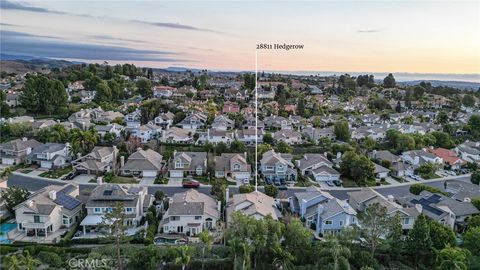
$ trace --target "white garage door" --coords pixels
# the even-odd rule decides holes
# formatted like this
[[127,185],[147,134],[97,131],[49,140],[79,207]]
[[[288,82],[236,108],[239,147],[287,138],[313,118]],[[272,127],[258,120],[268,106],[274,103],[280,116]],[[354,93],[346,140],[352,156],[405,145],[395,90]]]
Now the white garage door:
[[158,174],[157,173],[156,171],[143,171],[143,177],[154,177]]
[[170,177],[183,177],[183,171],[170,171]]

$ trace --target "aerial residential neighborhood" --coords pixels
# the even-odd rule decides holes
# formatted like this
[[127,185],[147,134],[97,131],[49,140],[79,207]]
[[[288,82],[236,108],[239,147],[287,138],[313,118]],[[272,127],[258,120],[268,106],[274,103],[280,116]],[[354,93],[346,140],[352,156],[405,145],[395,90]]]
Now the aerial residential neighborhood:
[[112,1],[77,2],[1,0],[0,149],[0,269],[213,269],[238,270],[261,269],[283,270],[298,269],[366,270],[377,269],[461,270],[480,269],[480,74],[478,50],[478,3],[440,3],[409,1],[396,4],[384,2],[304,3],[263,1],[252,3],[139,1],[135,3]]

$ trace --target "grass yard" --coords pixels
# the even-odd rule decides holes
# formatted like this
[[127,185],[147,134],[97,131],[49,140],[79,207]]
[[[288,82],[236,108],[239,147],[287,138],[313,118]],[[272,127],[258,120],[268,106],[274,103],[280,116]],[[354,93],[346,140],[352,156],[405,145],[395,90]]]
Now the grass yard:
[[66,167],[48,171],[41,174],[38,176],[49,178],[57,179],[62,177],[62,176],[67,174],[73,170],[72,166],[68,166]]
[[359,187],[357,183],[354,181],[348,178],[344,178],[340,179],[342,180],[342,186],[345,187]]
[[139,181],[132,177],[116,176],[111,176],[113,177],[104,178],[106,183],[110,183],[125,184],[137,184]]
[[168,178],[159,178],[159,177],[155,179],[154,184],[167,184],[168,182]]

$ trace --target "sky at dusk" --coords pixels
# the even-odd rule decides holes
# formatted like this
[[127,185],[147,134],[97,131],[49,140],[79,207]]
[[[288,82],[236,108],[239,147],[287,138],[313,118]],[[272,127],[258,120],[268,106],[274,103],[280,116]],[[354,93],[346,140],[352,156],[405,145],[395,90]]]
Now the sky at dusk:
[[368,1],[302,2],[298,1],[278,2],[190,1],[186,2],[142,1],[29,1],[1,0],[1,52],[7,54],[24,55],[57,58],[90,62],[133,63],[141,66],[158,67],[176,66],[217,70],[254,70],[256,43],[303,44],[304,50],[258,50],[258,66],[260,70],[383,72],[439,73],[480,74],[480,1],[463,2],[413,1]]

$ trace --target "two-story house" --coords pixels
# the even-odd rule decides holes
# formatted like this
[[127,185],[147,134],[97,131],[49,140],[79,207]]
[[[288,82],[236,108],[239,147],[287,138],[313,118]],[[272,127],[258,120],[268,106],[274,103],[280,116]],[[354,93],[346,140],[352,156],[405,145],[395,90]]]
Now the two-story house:
[[164,233],[174,233],[185,234],[193,237],[204,230],[212,230],[217,227],[217,223],[220,218],[221,204],[214,199],[193,189],[189,189],[186,192],[174,194],[169,203],[169,207],[163,217],[161,224]]
[[221,156],[215,156],[215,177],[220,178],[232,178],[237,181],[247,184],[249,183],[251,174],[251,166],[247,162],[247,157],[246,153],[242,154],[232,153],[222,153]]
[[175,116],[174,114],[170,112],[165,112],[167,113],[162,113],[155,117],[154,120],[155,125],[161,126],[165,130],[170,128],[172,126]]
[[317,219],[317,209],[319,204],[324,203],[334,198],[333,196],[327,192],[321,190],[314,186],[312,186],[307,188],[305,192],[296,192],[293,196],[289,198],[289,202],[290,208],[292,212],[299,215],[303,219],[304,219],[307,227],[310,227],[312,223],[315,223]]
[[138,177],[156,177],[162,169],[164,164],[162,155],[153,150],[149,149],[145,150],[138,148],[136,152],[132,153],[125,164],[121,164],[120,170],[122,175],[132,175]]
[[320,236],[333,235],[337,235],[345,228],[349,226],[354,226],[358,224],[357,213],[346,201],[341,200],[334,198],[323,204],[318,205],[316,214],[315,227],[316,234]]
[[61,229],[70,227],[77,222],[78,222],[81,214],[82,204],[80,200],[78,200],[79,192],[78,186],[73,184],[69,184],[64,186],[58,185],[51,185],[43,188],[28,196],[27,200],[14,207],[16,221],[18,230],[28,236],[36,237],[43,236],[46,238]]
[[105,125],[97,125],[94,127],[95,129],[102,138],[108,133],[114,135],[115,138],[119,138],[120,137],[122,132],[124,129],[124,127],[115,123],[111,124]]
[[336,181],[340,181],[340,173],[332,168],[333,163],[326,158],[323,154],[311,154],[309,153],[304,155],[302,159],[296,161],[296,165],[299,169],[301,174],[304,176],[310,177],[314,180],[319,182]]
[[242,142],[249,146],[253,146],[257,143],[259,144],[263,143],[263,137],[265,133],[262,129],[255,129],[254,127],[250,127],[245,129],[241,129],[237,131],[237,140]]
[[96,146],[90,153],[75,160],[71,162],[75,170],[82,173],[91,174],[101,175],[106,172],[116,171],[118,152],[119,152],[116,146],[110,147],[104,147]]
[[214,120],[211,126],[212,128],[213,129],[220,130],[224,131],[232,129],[235,127],[235,121],[228,118],[228,116],[221,114],[223,115],[218,115]]
[[205,127],[205,125],[207,121],[207,116],[201,113],[193,113],[188,116],[184,119],[178,124],[182,129],[190,130],[194,130]]
[[296,131],[287,129],[283,129],[273,133],[273,139],[278,142],[282,141],[290,145],[299,144],[303,142],[302,137],[300,133]]
[[139,224],[141,219],[148,210],[148,208],[153,202],[153,196],[148,193],[147,187],[138,186],[136,187],[129,187],[117,184],[104,184],[100,182],[91,192],[85,205],[87,215],[80,224],[83,230],[83,234],[100,232],[104,223],[105,213],[111,212],[116,205],[121,205],[124,209],[125,218],[124,221],[124,226],[128,226],[127,234],[134,234],[136,230],[132,230]]
[[226,195],[227,202],[226,203],[226,217],[227,227],[231,222],[233,213],[239,212],[247,216],[253,217],[258,220],[271,216],[275,220],[279,220],[282,216],[275,199],[259,191],[255,191],[250,193],[236,194],[235,193],[231,199]]
[[412,151],[407,151],[402,153],[402,157],[403,161],[409,164],[416,166],[420,166],[424,164],[429,163],[440,165],[444,164],[442,158],[438,157],[431,153],[427,152],[423,150],[410,150]]
[[193,143],[193,139],[191,131],[176,127],[172,127],[170,128],[162,131],[162,134],[160,139],[162,142],[171,143]]
[[200,133],[197,141],[196,144],[204,144],[207,142],[215,144],[221,143],[225,143],[226,145],[230,145],[235,139],[235,132],[233,131],[222,130],[218,130],[211,128],[213,129],[209,129],[205,132]]
[[37,147],[42,144],[33,139],[21,138],[23,139],[17,139],[1,144],[0,145],[0,150],[1,164],[8,165],[15,165],[23,163],[28,155],[33,151],[31,150]]
[[174,151],[173,157],[169,165],[169,173],[170,177],[183,177],[186,175],[202,175],[206,173],[207,163],[207,152],[180,152]]
[[291,155],[287,154],[276,153],[273,149],[264,153],[260,162],[260,171],[264,179],[268,182],[296,181],[297,173],[291,160]]
[[70,159],[70,148],[68,143],[64,144],[60,143],[45,143],[47,144],[42,144],[34,148],[31,152],[27,157],[27,162],[33,164],[38,164],[41,168],[50,169],[58,167],[62,167],[66,165]]
[[136,129],[140,127],[141,123],[141,112],[138,110],[137,110],[133,112],[126,115],[125,114],[124,120],[126,124],[127,128],[132,129]]

